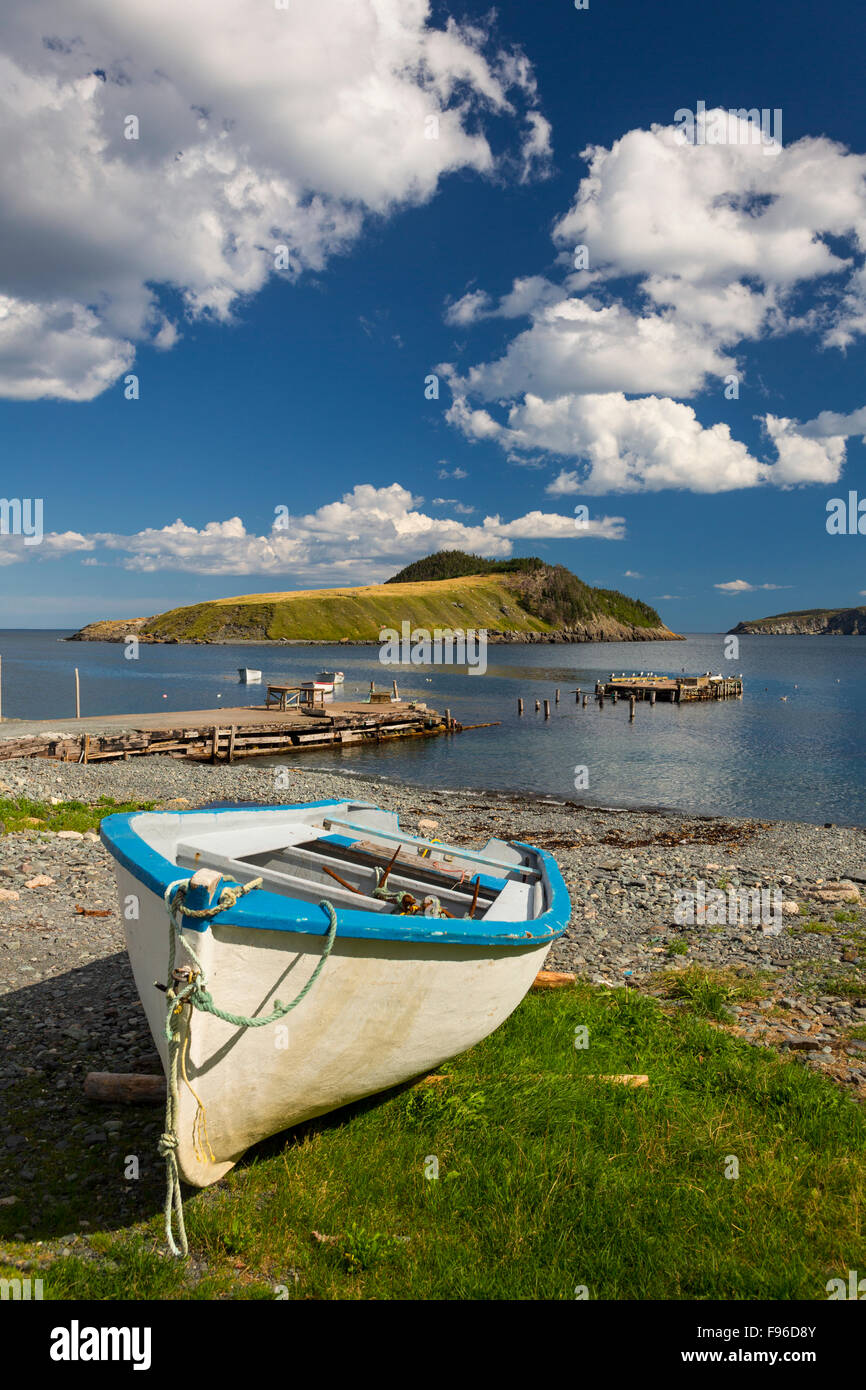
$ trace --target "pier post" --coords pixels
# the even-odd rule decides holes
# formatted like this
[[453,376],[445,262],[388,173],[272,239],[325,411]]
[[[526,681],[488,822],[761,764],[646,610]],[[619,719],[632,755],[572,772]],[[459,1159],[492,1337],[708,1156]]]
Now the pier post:
[[392,680],[392,690],[395,701],[399,699],[399,694],[396,679]]
[[584,694],[582,698],[582,708],[587,708],[588,696]]
[[560,688],[556,688],[555,695],[555,702],[556,704],[560,703]]
[[634,722],[635,716],[636,700],[634,695],[631,695],[629,701],[630,707],[629,720]]
[[74,672],[75,680],[75,696],[76,718],[80,718],[80,696],[79,673],[79,669],[75,668]]
[[615,689],[612,693],[612,702],[615,706],[618,702],[618,693]]
[[535,699],[535,709],[537,713],[539,711],[541,707],[539,699]]
[[452,731],[452,721],[451,712],[450,708],[446,708],[445,713],[445,722],[447,731],[450,732]]
[[549,699],[544,699],[544,711],[545,719],[548,719],[550,716],[550,703]]
[[582,692],[580,688],[577,688],[575,693],[576,695],[576,704],[580,704],[581,696]]
[[518,713],[521,717],[524,711],[524,702],[522,698],[518,698],[517,705],[518,703]]
[[654,706],[656,702],[656,690],[652,689],[650,693],[650,702],[651,706]]

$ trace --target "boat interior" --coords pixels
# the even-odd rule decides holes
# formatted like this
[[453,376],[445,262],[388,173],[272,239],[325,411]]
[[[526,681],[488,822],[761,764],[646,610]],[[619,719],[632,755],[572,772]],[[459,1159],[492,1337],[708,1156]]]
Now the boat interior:
[[[179,867],[193,871],[207,866],[240,883],[261,876],[268,891],[316,903],[325,897],[341,908],[389,914],[414,912],[438,916],[434,897],[443,916],[467,920],[529,920],[541,915],[547,905],[544,878],[534,853],[492,838],[480,852],[442,844],[401,830],[396,816],[373,808],[336,806],[332,812],[301,819],[246,812],[203,817],[200,823],[183,826],[175,841],[172,857]],[[372,896],[377,886],[386,889],[390,897]]]

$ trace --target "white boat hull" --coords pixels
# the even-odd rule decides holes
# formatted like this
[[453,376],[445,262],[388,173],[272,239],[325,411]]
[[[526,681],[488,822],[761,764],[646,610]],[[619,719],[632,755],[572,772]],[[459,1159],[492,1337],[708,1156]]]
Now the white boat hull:
[[[337,937],[331,954],[310,994],[281,1022],[245,1030],[196,1010],[190,1028],[187,1076],[204,1108],[208,1139],[216,1162],[196,1148],[193,1135],[198,1104],[187,1084],[179,1081],[178,1162],[182,1178],[198,1187],[217,1182],[251,1145],[288,1127],[418,1076],[481,1041],[507,1018],[527,992],[550,950],[550,941],[490,946]],[[269,1014],[278,1001],[295,998],[320,959],[324,936],[233,927],[215,920],[205,932],[183,931],[201,960],[213,999],[224,1011],[251,1016]],[[153,983],[165,983],[168,957],[168,921],[163,903],[120,864],[116,865],[130,961],[147,1018],[165,1069],[168,1061],[165,1034],[166,997]],[[139,920],[126,923],[123,907],[130,895],[139,901]]]

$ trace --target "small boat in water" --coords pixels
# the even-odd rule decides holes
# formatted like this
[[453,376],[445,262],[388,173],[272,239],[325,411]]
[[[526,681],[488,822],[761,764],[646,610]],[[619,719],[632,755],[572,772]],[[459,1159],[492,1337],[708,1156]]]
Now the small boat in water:
[[568,894],[554,859],[543,850],[491,837],[480,851],[439,843],[401,829],[397,815],[367,802],[342,800],[276,807],[219,806],[209,810],[116,814],[101,821],[101,839],[114,859],[130,961],[149,1026],[176,1097],[172,1149],[181,1178],[204,1187],[222,1177],[251,1145],[292,1125],[411,1079],[466,1050],[495,1030],[518,1005],[571,916]]
[[262,671],[254,668],[238,668],[239,679],[241,683],[259,683],[262,679]]
[[345,679],[343,671],[323,671],[318,673],[315,679],[317,683],[334,686],[339,684],[343,684]]

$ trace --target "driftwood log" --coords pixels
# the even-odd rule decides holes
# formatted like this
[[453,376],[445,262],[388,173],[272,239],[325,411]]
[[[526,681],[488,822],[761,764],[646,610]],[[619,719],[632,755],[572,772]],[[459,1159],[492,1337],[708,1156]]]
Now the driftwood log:
[[536,976],[532,986],[533,989],[553,989],[566,987],[574,985],[576,978],[575,973],[541,970]]
[[89,1099],[105,1103],[146,1104],[161,1104],[165,1102],[165,1078],[161,1075],[90,1072],[85,1076],[84,1093]]

